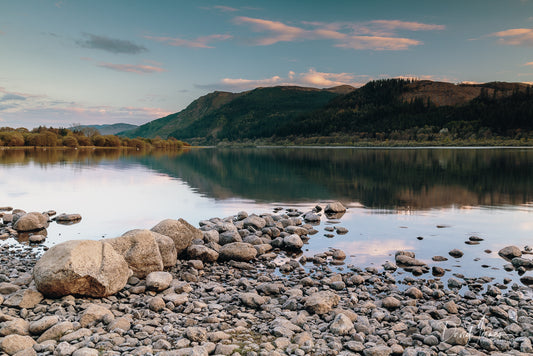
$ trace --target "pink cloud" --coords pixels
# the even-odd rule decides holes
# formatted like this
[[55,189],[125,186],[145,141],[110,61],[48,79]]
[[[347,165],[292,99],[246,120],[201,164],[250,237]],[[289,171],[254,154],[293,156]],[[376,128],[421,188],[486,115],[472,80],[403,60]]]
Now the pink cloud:
[[526,66],[533,66],[533,61],[531,62],[525,63]]
[[372,25],[376,25],[383,28],[387,29],[391,31],[397,30],[420,31],[443,30],[447,27],[443,26],[445,25],[427,24],[416,22],[409,22],[397,20],[375,20],[368,22]]
[[193,40],[188,40],[179,38],[167,37],[143,36],[148,39],[167,44],[173,46],[195,48],[215,48],[212,46],[208,45],[209,43],[231,39],[232,37],[231,35],[221,34],[215,34],[207,36],[199,37]]
[[516,29],[511,29],[503,31],[493,33],[488,36],[493,37],[498,37],[498,43],[507,45],[524,46],[533,46],[533,29],[523,28],[518,28]]
[[421,41],[411,39],[407,38],[391,37],[365,36],[351,36],[348,40],[341,43],[335,45],[336,47],[353,49],[358,50],[363,50],[368,49],[380,51],[385,50],[405,50],[412,46],[422,45]]
[[166,70],[158,66],[150,65],[142,65],[120,64],[109,63],[103,62],[96,64],[101,67],[117,71],[133,73],[140,74],[144,74],[158,72],[163,72]]
[[267,34],[255,40],[256,45],[270,45],[280,42],[288,42],[308,40],[332,40],[336,42],[333,46],[358,50],[405,50],[411,47],[423,44],[421,41],[413,39],[396,36],[394,32],[398,30],[418,31],[441,30],[445,29],[444,25],[428,24],[395,20],[377,20],[364,23],[355,23],[339,22],[333,23],[311,22],[300,22],[307,28],[290,25],[277,21],[246,17],[237,17],[232,20],[237,24],[249,24],[255,32],[263,32]]

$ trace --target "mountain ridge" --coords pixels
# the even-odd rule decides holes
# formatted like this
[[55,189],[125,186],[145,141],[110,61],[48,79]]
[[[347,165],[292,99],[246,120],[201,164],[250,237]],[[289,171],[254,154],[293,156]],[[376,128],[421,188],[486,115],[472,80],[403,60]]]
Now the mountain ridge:
[[236,142],[259,139],[274,142],[292,137],[314,137],[342,135],[346,137],[363,138],[418,140],[418,130],[426,130],[420,137],[430,139],[441,138],[451,130],[450,139],[467,138],[473,135],[488,137],[494,135],[515,137],[517,133],[533,131],[533,104],[531,87],[523,83],[494,82],[484,83],[451,83],[422,80],[387,79],[370,82],[359,88],[344,86],[323,89],[293,86],[262,87],[238,93],[217,91],[201,96],[180,112],[158,119],[122,134],[129,137],[173,137],[196,144],[215,144],[222,141]]

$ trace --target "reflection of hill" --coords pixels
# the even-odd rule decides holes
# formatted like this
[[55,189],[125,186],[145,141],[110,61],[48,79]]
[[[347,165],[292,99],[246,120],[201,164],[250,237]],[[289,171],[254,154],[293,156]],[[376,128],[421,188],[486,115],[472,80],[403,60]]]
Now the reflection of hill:
[[533,191],[533,151],[508,149],[502,150],[410,149],[314,149],[280,148],[276,149],[206,149],[194,150],[173,159],[145,156],[138,158],[139,162],[153,169],[184,180],[194,189],[207,196],[222,199],[237,196],[242,198],[263,201],[291,202],[336,199],[347,201],[357,201],[369,207],[422,209],[454,205],[487,205],[520,204],[532,201]]

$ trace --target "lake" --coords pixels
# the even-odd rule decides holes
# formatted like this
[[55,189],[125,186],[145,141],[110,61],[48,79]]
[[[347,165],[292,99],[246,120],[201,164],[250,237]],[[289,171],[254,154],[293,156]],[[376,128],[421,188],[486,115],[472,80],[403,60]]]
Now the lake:
[[[437,148],[419,149],[335,148],[199,148],[181,152],[148,154],[112,150],[0,150],[0,206],[10,206],[28,211],[46,211],[52,209],[60,213],[80,213],[83,218],[80,223],[68,226],[52,223],[48,229],[47,247],[69,239],[95,239],[118,236],[131,229],[150,228],[165,218],[183,218],[197,227],[200,220],[233,215],[242,210],[252,213],[272,213],[275,207],[296,208],[304,212],[311,210],[317,204],[323,207],[330,201],[339,200],[349,208],[344,217],[332,222],[323,217],[321,224],[315,227],[319,232],[311,237],[303,253],[308,256],[326,251],[331,247],[343,249],[349,256],[343,269],[350,265],[366,267],[394,260],[394,251],[410,250],[427,263],[450,269],[446,276],[456,272],[468,277],[491,276],[501,282],[505,276],[520,284],[517,272],[505,272],[502,267],[507,263],[496,254],[499,249],[513,244],[523,249],[527,245],[533,245],[533,150],[526,148]],[[325,228],[332,225],[342,226],[350,231],[346,234],[327,238]],[[447,252],[456,247],[464,252],[463,258],[451,258]],[[474,235],[483,238],[479,245],[468,245],[464,242]],[[449,257],[447,262],[432,262],[431,257],[437,255]]]

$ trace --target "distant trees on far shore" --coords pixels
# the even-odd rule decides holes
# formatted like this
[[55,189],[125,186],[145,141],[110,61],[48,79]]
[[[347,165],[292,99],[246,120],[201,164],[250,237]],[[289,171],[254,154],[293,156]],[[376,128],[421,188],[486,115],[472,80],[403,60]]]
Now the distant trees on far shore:
[[168,150],[179,149],[190,145],[174,138],[170,138],[165,140],[158,137],[152,139],[140,138],[125,138],[114,135],[101,135],[98,130],[56,128],[40,126],[40,127],[30,130],[23,128],[0,127],[0,146],[7,147],[21,147],[25,146],[44,147],[67,147],[71,148],[84,147],[90,147],[94,146],[99,147],[117,148],[124,147],[142,150],[151,148]]

